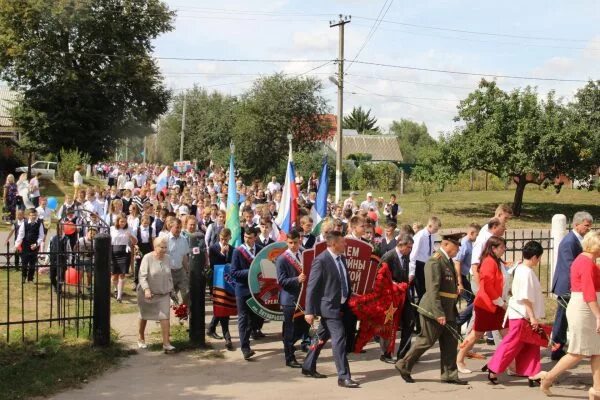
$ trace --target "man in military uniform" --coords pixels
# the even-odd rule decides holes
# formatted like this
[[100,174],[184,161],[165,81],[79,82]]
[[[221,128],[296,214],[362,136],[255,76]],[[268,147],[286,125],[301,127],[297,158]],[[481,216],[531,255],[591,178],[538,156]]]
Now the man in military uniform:
[[411,373],[412,368],[421,356],[439,340],[441,371],[441,382],[466,386],[467,382],[458,378],[458,371],[456,363],[458,337],[456,321],[457,313],[456,303],[458,298],[458,281],[452,259],[458,252],[460,245],[460,240],[466,233],[456,233],[448,235],[442,235],[441,247],[430,257],[425,266],[425,281],[426,291],[418,307],[422,329],[414,344],[404,357],[396,362],[395,366],[404,380],[408,383],[414,383]]

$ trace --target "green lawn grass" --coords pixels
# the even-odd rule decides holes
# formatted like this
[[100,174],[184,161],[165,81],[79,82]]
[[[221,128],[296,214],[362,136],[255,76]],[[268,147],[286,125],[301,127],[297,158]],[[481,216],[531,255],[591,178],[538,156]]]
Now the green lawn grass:
[[121,359],[130,353],[113,338],[111,345],[105,348],[97,348],[92,346],[89,340],[75,337],[70,329],[65,337],[55,331],[46,333],[36,342],[30,341],[5,343],[0,340],[0,396],[0,400],[12,400],[25,399],[39,396],[46,397],[66,388],[77,387],[87,382],[90,377],[100,374],[111,367],[119,363]]
[[[427,211],[427,205],[420,193],[412,192],[398,197],[398,202],[403,211],[398,220],[400,224],[411,224],[418,221],[425,224],[430,215],[435,215],[442,219],[443,228],[463,228],[472,222],[484,223],[493,216],[495,208],[501,203],[512,203],[514,195],[514,190],[500,190],[498,191],[474,191],[436,192],[431,195],[432,207],[431,211]],[[565,188],[558,194],[552,189],[542,189],[532,186],[525,191],[523,210],[521,216],[513,218],[509,224],[509,229],[530,228],[549,228],[553,214],[564,214],[570,219],[575,212],[581,210],[586,210],[596,217],[600,219],[600,194],[596,191],[588,191]],[[389,201],[389,194],[398,192],[388,192],[372,191],[375,198],[382,196],[386,202]],[[355,198],[359,203],[365,199],[366,191],[361,191]],[[344,191],[343,195],[346,199],[351,191]]]

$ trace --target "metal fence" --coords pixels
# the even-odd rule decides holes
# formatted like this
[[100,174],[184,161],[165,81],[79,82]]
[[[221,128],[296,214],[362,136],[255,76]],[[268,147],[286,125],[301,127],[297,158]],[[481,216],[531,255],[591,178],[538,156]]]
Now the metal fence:
[[[45,243],[44,251],[34,252],[26,249],[16,250],[13,243],[7,244],[6,251],[0,254],[0,337],[0,341],[29,340],[39,340],[44,333],[73,334],[78,337],[90,337],[92,330],[92,322],[94,314],[94,304],[93,299],[95,254],[93,241],[85,240],[85,232],[88,226],[70,226],[71,235],[52,235]],[[57,226],[57,232],[63,232],[62,226]]]
[[522,260],[522,250],[525,243],[533,240],[539,242],[542,246],[544,251],[537,269],[537,273],[540,280],[540,283],[546,294],[550,294],[551,284],[551,267],[554,261],[554,241],[549,230],[515,230],[505,233],[504,237],[506,241],[506,251],[504,257],[505,261],[510,262],[517,263]]

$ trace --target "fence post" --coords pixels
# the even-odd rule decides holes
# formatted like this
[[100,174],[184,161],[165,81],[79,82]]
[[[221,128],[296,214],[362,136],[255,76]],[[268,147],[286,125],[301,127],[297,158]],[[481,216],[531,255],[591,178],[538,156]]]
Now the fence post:
[[553,258],[550,267],[550,289],[552,286],[553,278],[556,266],[556,261],[558,257],[558,251],[559,245],[561,241],[567,233],[567,219],[565,215],[561,214],[555,214],[552,218],[551,234],[553,250]]
[[200,346],[205,346],[205,300],[206,278],[205,272],[206,260],[206,243],[203,235],[199,233],[195,233],[190,236],[190,277],[189,282],[190,286],[189,291],[190,295],[189,306],[190,315],[189,316],[189,338],[191,342]]
[[93,309],[93,344],[96,346],[108,346],[110,343],[110,272],[111,246],[111,238],[109,234],[101,233],[94,238],[94,276]]
[[404,168],[401,168],[400,175],[400,195],[404,195],[405,177]]

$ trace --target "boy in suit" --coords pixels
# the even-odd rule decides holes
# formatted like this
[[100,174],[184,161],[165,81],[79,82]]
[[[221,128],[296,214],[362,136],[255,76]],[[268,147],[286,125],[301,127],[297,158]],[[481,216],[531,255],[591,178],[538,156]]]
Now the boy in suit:
[[300,225],[302,229],[302,234],[301,245],[303,249],[310,249],[315,246],[316,241],[316,237],[311,233],[313,228],[313,221],[311,217],[305,214],[300,220]]
[[15,243],[15,247],[22,252],[21,258],[23,266],[22,273],[22,281],[33,282],[36,269],[37,259],[37,255],[41,247],[43,246],[45,234],[43,225],[41,220],[37,218],[37,211],[34,207],[29,210],[28,220],[24,221],[19,227]]
[[258,317],[251,310],[246,302],[251,296],[248,284],[248,276],[249,268],[256,255],[262,248],[256,245],[256,228],[246,226],[243,231],[244,239],[244,244],[240,246],[233,251],[230,273],[236,283],[235,288],[236,300],[238,312],[238,325],[241,349],[244,359],[249,360],[255,353],[250,347],[250,336],[252,331],[252,327],[257,325],[255,321]]
[[[231,230],[227,228],[223,228],[219,233],[219,242],[210,246],[208,251],[209,255],[209,260],[211,272],[211,276],[214,276],[214,266],[217,265],[231,264],[233,253],[233,249],[229,244],[231,237]],[[229,323],[230,317],[213,317],[207,330],[207,335],[215,339],[225,339],[227,349],[231,351],[233,347],[229,330]],[[223,332],[223,337],[216,334],[216,328],[217,324],[220,324]]]
[[351,288],[351,281],[346,268],[344,255],[345,247],[345,240],[341,233],[333,231],[327,234],[327,250],[318,255],[313,262],[307,288],[305,319],[308,324],[312,325],[316,315],[321,315],[321,321],[318,334],[320,339],[311,348],[303,364],[302,371],[303,375],[318,378],[326,377],[316,371],[316,364],[321,349],[326,341],[331,337],[333,354],[338,375],[338,383],[339,387],[354,388],[359,387],[359,383],[351,379],[350,370],[346,352],[346,340],[342,313],[348,309],[347,302],[352,293]]
[[[293,368],[301,368],[302,365],[296,360],[294,353],[294,345],[295,339],[301,335],[301,325],[295,326],[294,316],[302,284],[306,279],[301,262],[300,249],[300,233],[293,229],[287,237],[287,241],[288,249],[276,259],[277,280],[281,289],[279,295],[279,302],[284,315],[283,328],[283,336],[284,350],[286,366]],[[301,322],[308,328],[302,318],[297,318]]]

